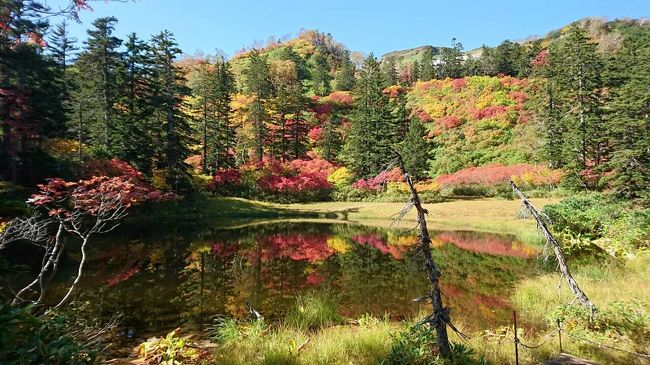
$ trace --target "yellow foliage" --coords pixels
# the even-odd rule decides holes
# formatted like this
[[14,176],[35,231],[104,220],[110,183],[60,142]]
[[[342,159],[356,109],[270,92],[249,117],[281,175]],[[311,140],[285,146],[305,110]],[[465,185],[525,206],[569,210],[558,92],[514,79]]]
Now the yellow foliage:
[[329,182],[336,186],[342,186],[350,183],[353,177],[352,173],[346,167],[342,167],[333,171],[327,178],[328,182]]
[[327,243],[328,247],[329,247],[338,253],[344,253],[348,252],[351,248],[350,244],[345,240],[339,237],[335,236],[334,237],[328,238]]
[[171,186],[167,182],[168,173],[166,169],[154,169],[152,172],[152,185],[156,190],[171,191]]
[[79,146],[79,142],[75,140],[68,139],[62,138],[52,138],[54,139],[49,139],[44,142],[44,149],[47,153],[56,158],[63,159],[73,159],[78,156]]

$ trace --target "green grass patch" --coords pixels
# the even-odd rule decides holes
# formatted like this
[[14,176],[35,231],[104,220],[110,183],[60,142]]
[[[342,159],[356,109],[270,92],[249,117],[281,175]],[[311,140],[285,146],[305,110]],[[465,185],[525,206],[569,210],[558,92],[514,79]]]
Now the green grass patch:
[[285,323],[290,326],[301,329],[316,329],[335,324],[340,322],[342,318],[338,313],[338,296],[328,292],[308,292],[310,293],[300,294],[296,299],[296,303],[286,313]]

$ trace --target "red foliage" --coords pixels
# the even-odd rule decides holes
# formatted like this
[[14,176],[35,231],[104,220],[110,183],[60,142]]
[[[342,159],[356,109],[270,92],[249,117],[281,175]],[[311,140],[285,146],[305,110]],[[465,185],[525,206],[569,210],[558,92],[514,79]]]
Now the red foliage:
[[459,78],[461,79],[456,79],[452,80],[452,87],[454,90],[454,91],[458,92],[464,88],[467,84],[467,80],[463,78]]
[[380,234],[372,233],[368,233],[366,234],[356,235],[352,237],[352,240],[358,244],[370,246],[377,249],[384,254],[388,254],[392,255],[395,259],[401,259],[403,253],[409,249],[405,246],[392,246],[388,245],[385,237]]
[[356,182],[352,184],[352,187],[356,189],[371,190],[379,191],[387,182],[392,182],[401,181],[402,177],[400,172],[399,174],[399,169],[394,169],[389,172],[383,171],[373,178],[365,179],[360,179]]
[[495,105],[491,106],[488,106],[480,110],[474,110],[472,113],[474,119],[479,120],[487,118],[491,118],[499,115],[504,114],[508,111],[508,107],[501,105]]
[[539,185],[548,184],[553,185],[559,183],[562,175],[559,170],[551,170],[542,166],[526,164],[525,163],[507,166],[499,164],[494,164],[478,167],[472,167],[461,170],[452,174],[438,176],[435,180],[441,187],[459,185],[471,185],[478,184],[488,186],[492,186],[508,182],[512,179],[519,179],[524,180],[532,185]]
[[242,176],[239,170],[235,169],[219,169],[215,174],[213,181],[216,186],[233,185],[241,185]]
[[222,242],[215,242],[212,246],[212,250],[215,256],[221,258],[225,258],[230,256],[238,252],[239,248],[239,246],[237,245],[229,244]]
[[133,276],[140,272],[141,268],[140,265],[136,265],[120,273],[116,276],[105,281],[105,284],[110,287],[118,284],[129,279]]
[[518,106],[522,104],[528,99],[528,95],[526,93],[519,91],[513,91],[508,94],[508,97],[516,102]]
[[452,231],[438,233],[434,238],[444,243],[452,244],[464,250],[499,256],[524,257],[531,257],[537,254],[536,250],[522,245],[514,245],[512,240],[503,237],[498,235],[493,235],[483,234],[478,237],[472,232]]
[[437,126],[438,126],[445,129],[452,129],[462,124],[462,119],[456,116],[452,115],[448,115],[438,119],[436,122]]
[[549,64],[549,59],[550,53],[548,49],[544,49],[537,54],[534,59],[530,62],[532,66],[538,68],[544,67]]
[[282,192],[297,193],[330,189],[331,185],[327,180],[327,176],[334,170],[335,166],[328,161],[316,158],[309,160],[294,160],[287,164],[283,164],[274,160],[268,160],[264,162],[262,167],[263,175],[257,182],[259,187],[263,190],[274,192]]
[[351,106],[353,101],[352,95],[348,92],[342,91],[333,91],[328,97],[329,100],[333,103],[338,104],[344,106]]
[[124,176],[133,179],[142,179],[143,177],[142,173],[126,162],[118,159],[113,159],[109,160],[93,160],[86,162],[82,168],[84,170],[86,177],[99,176],[106,176],[111,177]]
[[251,252],[252,258],[260,258],[263,262],[267,262],[277,258],[290,258],[297,261],[306,261],[313,262],[322,261],[334,254],[334,250],[327,245],[328,235],[324,234],[306,233],[292,233],[290,234],[273,234],[262,238],[262,248],[261,252]]
[[307,284],[314,286],[316,286],[322,283],[324,279],[324,277],[320,274],[316,272],[313,272],[309,274],[306,279]]
[[424,111],[420,109],[419,109],[415,111],[415,115],[420,119],[420,121],[424,123],[429,122],[433,120],[431,116]]
[[95,215],[128,208],[132,205],[149,200],[159,200],[171,198],[173,194],[169,193],[165,194],[154,190],[141,179],[141,173],[123,161],[117,160],[108,160],[98,165],[106,168],[107,175],[96,176],[76,182],[68,182],[58,178],[50,178],[46,184],[37,185],[40,191],[32,196],[27,202],[34,207],[43,207],[47,209],[50,216],[62,218],[70,217],[77,213]]
[[308,136],[312,141],[317,142],[321,141],[322,140],[324,135],[323,130],[321,127],[317,126],[312,128],[311,128],[308,134]]

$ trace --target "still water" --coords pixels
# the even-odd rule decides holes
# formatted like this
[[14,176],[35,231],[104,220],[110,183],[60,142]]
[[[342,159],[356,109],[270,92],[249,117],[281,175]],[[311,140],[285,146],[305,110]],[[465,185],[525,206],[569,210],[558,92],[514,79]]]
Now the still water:
[[[189,233],[170,228],[137,238],[120,235],[103,238],[94,245],[77,302],[84,315],[105,319],[119,313],[123,315],[124,326],[140,333],[157,333],[179,326],[209,323],[217,314],[241,318],[249,316],[248,303],[270,321],[280,319],[300,294],[332,295],[339,303],[339,314],[350,319],[367,314],[399,320],[415,316],[424,308],[411,300],[426,293],[428,285],[425,273],[419,270],[423,260],[412,253],[417,239],[415,231],[385,229],[344,223],[284,222],[249,224],[228,223],[232,228],[209,228]],[[441,285],[446,306],[452,307],[452,319],[476,330],[508,324],[512,312],[508,299],[515,281],[539,271],[535,250],[517,241],[513,236],[463,231],[433,231],[433,256],[443,275]],[[68,259],[74,264],[74,255]]]

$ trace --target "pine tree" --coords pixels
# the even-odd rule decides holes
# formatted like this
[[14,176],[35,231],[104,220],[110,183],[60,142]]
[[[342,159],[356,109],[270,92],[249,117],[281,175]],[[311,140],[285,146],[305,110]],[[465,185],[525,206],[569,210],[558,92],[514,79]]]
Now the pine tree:
[[330,66],[328,61],[324,54],[324,50],[322,48],[318,48],[312,58],[313,64],[312,82],[314,94],[321,96],[328,95],[331,91],[331,85]]
[[463,48],[462,44],[455,39],[457,38],[452,38],[451,48],[443,48],[441,52],[441,62],[438,68],[438,78],[442,79],[447,78],[459,78],[463,76],[463,56],[462,52]]
[[377,59],[371,54],[366,58],[355,89],[355,103],[350,134],[347,141],[346,150],[346,158],[349,165],[358,177],[370,177],[380,172],[393,157],[392,151],[395,132],[394,125],[394,120],[390,110],[388,96],[383,93],[385,82]]
[[421,68],[419,72],[420,81],[429,81],[435,77],[434,60],[433,48],[427,45],[423,52],[421,61],[420,66]]
[[253,128],[253,145],[255,157],[258,161],[262,161],[264,154],[265,141],[267,136],[267,129],[266,125],[268,116],[265,105],[270,97],[272,92],[272,85],[270,79],[270,75],[269,66],[265,57],[261,56],[257,50],[253,50],[250,55],[248,67],[244,70],[245,84],[248,93],[254,97],[253,101],[249,106],[248,118]]
[[188,117],[183,110],[184,97],[188,95],[189,91],[185,85],[185,80],[180,69],[175,64],[175,59],[181,53],[172,34],[165,30],[152,38],[153,62],[152,70],[155,78],[156,99],[154,104],[155,114],[161,116],[163,128],[160,135],[164,137],[164,149],[159,151],[160,159],[166,169],[168,184],[176,191],[182,188],[187,181],[187,165],[183,162],[189,155],[188,145],[191,140],[191,129],[188,123]]
[[232,107],[231,109],[232,94],[235,89],[235,80],[229,64],[223,57],[217,63],[218,68],[217,83],[217,94],[215,99],[216,119],[215,133],[209,142],[212,147],[209,151],[208,156],[208,160],[210,164],[214,164],[214,171],[220,168],[231,167],[235,164],[233,152],[235,147],[236,133],[231,121],[232,117]]
[[336,76],[335,82],[336,90],[343,91],[350,91],[354,89],[355,81],[355,74],[356,70],[354,65],[350,59],[349,52],[347,52],[343,60],[340,68]]
[[76,46],[77,39],[70,36],[68,29],[67,21],[64,20],[56,25],[53,30],[50,38],[48,42],[48,49],[54,61],[61,69],[64,76],[70,64],[72,64],[74,60],[74,52],[79,49]]
[[271,63],[271,79],[274,91],[274,95],[271,101],[272,117],[275,131],[272,136],[272,143],[273,155],[279,157],[280,160],[290,160],[302,156],[306,151],[306,124],[302,115],[302,111],[305,107],[305,101],[302,94],[302,86],[298,79],[296,65],[292,60],[281,60]]
[[[79,91],[77,95],[75,104],[81,109],[86,109],[85,118],[85,122],[90,133],[89,139],[82,138],[84,142],[90,142],[95,153],[107,157],[112,155],[115,136],[116,114],[115,107],[118,91],[118,76],[121,65],[121,54],[117,51],[123,41],[112,35],[117,19],[113,17],[97,18],[93,23],[94,28],[88,31],[89,38],[85,41],[85,49],[79,56],[77,64],[79,68],[78,81]],[[83,133],[83,127],[79,129]]]
[[56,83],[61,93],[60,97],[63,101],[61,105],[63,111],[60,115],[60,119],[57,124],[59,126],[57,135],[62,136],[68,134],[65,127],[67,120],[73,112],[73,107],[71,97],[71,90],[74,88],[73,79],[69,74],[69,66],[73,63],[74,51],[78,50],[75,44],[77,38],[70,37],[66,20],[56,25],[52,32],[47,48],[50,54],[50,57],[55,66],[53,71],[56,75]]
[[426,130],[418,118],[416,117],[411,119],[408,125],[408,130],[404,138],[399,147],[406,170],[416,179],[426,178],[426,171],[428,167],[430,153],[429,152],[429,146],[425,140]]
[[136,34],[132,32],[125,43],[124,62],[121,77],[121,87],[118,102],[122,105],[117,132],[118,138],[114,146],[115,155],[131,164],[146,174],[150,174],[152,170],[152,161],[155,153],[154,144],[151,132],[155,127],[151,116],[154,112],[152,104],[155,98],[154,82],[151,78],[153,65],[152,52],[149,45],[137,38]]
[[[561,41],[550,49],[554,60],[553,67],[558,67],[554,73],[552,82],[557,86],[557,92],[563,113],[562,122],[564,126],[564,140],[563,159],[568,169],[572,171],[571,177],[583,176],[587,174],[593,174],[605,157],[605,134],[602,118],[600,91],[602,86],[600,77],[601,61],[596,52],[596,44],[591,42],[585,31],[573,26]],[[596,181],[589,181],[583,177],[582,184],[595,185]]]
[[[37,1],[3,1],[2,6],[2,13],[6,15],[0,22],[0,97],[0,118],[2,145],[0,168],[0,173],[13,182],[30,184],[38,182],[40,173],[50,173],[37,165],[41,140],[45,137],[62,135],[63,131],[64,110],[62,106],[65,99],[55,64],[43,54],[44,42],[41,35],[47,31],[47,21],[40,16],[46,9]],[[26,180],[28,174],[34,177],[31,181]]]
[[397,85],[399,82],[395,62],[393,58],[386,58],[381,65],[382,72],[386,81],[386,86]]
[[623,198],[650,200],[650,62],[650,31],[646,28],[631,32],[623,42],[622,47],[610,63],[608,77],[608,86],[613,89],[613,98],[609,106],[610,112],[608,116],[608,129],[606,133],[610,136],[612,147],[611,159],[607,162],[607,167],[614,173],[610,178],[610,183],[616,193]]

